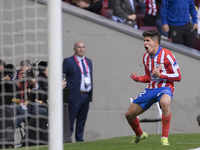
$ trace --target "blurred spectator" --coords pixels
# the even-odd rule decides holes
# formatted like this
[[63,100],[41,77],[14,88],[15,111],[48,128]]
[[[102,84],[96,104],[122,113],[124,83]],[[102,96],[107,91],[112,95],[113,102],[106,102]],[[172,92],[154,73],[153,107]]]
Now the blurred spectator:
[[134,0],[116,0],[114,1],[113,2],[113,14],[112,19],[117,22],[123,23],[133,27],[137,29],[138,28],[136,19],[136,15],[135,10],[136,12],[136,6],[135,8],[136,1]]
[[162,24],[160,16],[160,11],[162,0],[156,0],[157,11],[156,16],[156,26],[158,30],[158,32],[162,35],[166,37],[168,37],[168,32],[164,32],[162,29]]
[[5,77],[4,74],[4,68],[6,67],[6,63],[2,60],[0,60],[0,80],[1,80]]
[[4,100],[3,102],[2,95],[0,95],[0,105],[5,104],[10,105],[11,103],[11,99],[12,101],[14,89],[13,88],[13,84],[12,79],[13,81],[16,77],[16,73],[17,75],[15,68],[15,66],[11,64],[7,64],[6,66],[6,63],[2,60],[0,60],[0,92],[3,93],[4,93]]
[[146,0],[146,12],[144,20],[145,20],[145,25],[148,26],[156,26],[156,15],[157,11],[156,0]]
[[11,64],[7,64],[2,60],[0,60],[0,79],[5,81],[9,81],[15,79],[16,74],[16,70],[15,66]]
[[40,89],[40,88],[37,83],[33,71],[31,71],[31,61],[29,60],[24,60],[20,62],[20,69],[18,72],[18,78],[16,84],[16,93],[13,99],[12,98],[13,105],[15,109],[15,115],[17,116],[17,120],[16,127],[19,127],[21,123],[22,122],[23,122],[28,115],[29,114],[38,115],[36,114],[46,115],[46,109],[44,108],[39,107],[40,103],[39,100],[42,99],[43,99],[43,94],[38,93]]
[[[40,61],[38,64],[38,69],[39,73],[37,77],[37,81],[40,88],[41,88],[42,92],[44,95],[43,100],[42,98],[43,103],[48,103],[48,93],[47,95],[48,89],[48,62],[44,61]],[[63,79],[62,83],[62,87],[65,88],[66,86],[66,79]]]
[[0,105],[2,105],[6,103],[6,101],[3,97],[3,93],[5,93],[6,92],[5,83],[3,82],[5,78],[5,70],[4,70],[6,66],[6,63],[2,60],[0,60]]
[[138,1],[139,10],[140,15],[141,14],[145,14],[146,10],[146,0],[136,0],[137,3]]
[[43,99],[41,100],[45,103],[47,103],[48,97],[48,93],[47,95],[48,89],[48,78],[47,80],[48,76],[48,66],[47,62],[43,61],[42,61],[38,63],[38,69],[39,73],[37,77],[37,80],[38,84],[42,91],[44,95]]
[[103,5],[102,4],[102,0],[71,0],[71,4],[72,4],[80,8],[82,8],[98,14],[99,14],[101,9],[102,9]]
[[113,9],[113,1],[115,0],[108,0],[108,5],[109,9]]
[[109,12],[109,17],[110,19],[113,15],[113,0],[108,0],[108,4]]
[[[162,28],[164,32],[169,32],[169,36],[172,40],[172,42],[176,43],[183,44],[192,48],[194,47],[194,33],[195,29],[198,29],[197,20],[197,12],[195,8],[194,1],[195,0],[188,0],[184,1],[180,0],[162,0],[161,11],[161,19],[163,26]],[[191,16],[194,24],[192,27],[190,20],[190,14]]]
[[2,60],[0,60],[0,70],[2,70],[6,67],[6,63]]
[[[13,78],[8,76],[13,76],[12,73],[13,73],[13,69],[9,69],[10,65],[11,64],[6,65],[6,63],[2,60],[0,60],[0,119],[0,131],[1,129],[0,136],[1,144],[3,144],[8,145],[6,147],[10,145],[13,146],[14,142],[13,122],[14,118],[13,113],[13,109],[10,108],[11,104],[11,101],[13,97],[13,86],[12,81],[9,81]],[[0,147],[3,148],[3,146]],[[6,121],[5,119],[6,117]]]
[[[25,60],[21,61],[19,65],[20,67],[21,68],[17,71],[17,75],[16,79],[21,79],[25,78],[25,76],[24,72],[28,71],[26,70],[31,70],[31,61],[27,59],[28,60]],[[17,84],[18,84],[20,80],[16,80],[18,81]]]
[[199,6],[198,11],[197,17],[198,25],[198,38],[200,38],[200,8]]

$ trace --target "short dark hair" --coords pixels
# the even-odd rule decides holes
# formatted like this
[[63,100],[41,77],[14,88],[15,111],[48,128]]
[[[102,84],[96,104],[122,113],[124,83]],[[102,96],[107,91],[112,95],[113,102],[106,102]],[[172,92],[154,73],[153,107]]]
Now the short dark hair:
[[48,62],[46,61],[40,61],[38,64],[38,71],[41,72],[45,71],[48,65]]
[[154,30],[148,30],[144,32],[143,31],[143,35],[142,33],[143,37],[144,37],[148,36],[152,38],[152,39],[155,38],[157,39],[159,44],[160,44],[161,38],[161,36],[159,32]]

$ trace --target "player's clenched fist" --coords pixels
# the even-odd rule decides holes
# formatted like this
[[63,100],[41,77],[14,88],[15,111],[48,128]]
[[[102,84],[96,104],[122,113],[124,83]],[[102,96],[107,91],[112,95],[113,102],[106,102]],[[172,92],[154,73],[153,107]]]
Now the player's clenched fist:
[[160,71],[162,69],[162,65],[160,64],[158,68],[154,68],[152,72],[152,76],[155,77],[159,78],[161,74]]
[[135,72],[131,74],[131,78],[135,81],[138,82],[139,80],[139,78],[136,72]]

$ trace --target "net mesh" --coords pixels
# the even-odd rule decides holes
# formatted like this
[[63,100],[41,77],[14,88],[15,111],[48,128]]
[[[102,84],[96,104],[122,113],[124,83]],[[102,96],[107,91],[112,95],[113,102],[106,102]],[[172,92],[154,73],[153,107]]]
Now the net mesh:
[[[48,58],[47,45],[47,6],[40,4],[36,1],[32,0],[1,0],[0,3],[0,71],[1,75],[0,98],[1,98],[0,113],[1,118],[0,125],[0,143],[1,147],[18,147],[22,141],[21,142],[22,136],[26,135],[24,139],[25,144],[31,143],[41,144],[45,144],[46,141],[40,140],[41,132],[47,133],[48,131],[44,129],[38,128],[42,124],[46,121],[48,122],[46,117],[43,115],[34,115],[34,113],[28,113],[29,109],[28,105],[26,105],[26,100],[29,99],[34,99],[39,101],[45,98],[41,98],[40,95],[47,95],[46,91],[38,90],[32,85],[27,87],[26,83],[32,81],[27,77],[31,76],[31,72],[26,71],[21,75],[19,70],[23,67],[27,67],[31,68],[34,74],[37,83],[40,81],[48,82],[45,78],[38,78],[39,71],[43,71],[47,68],[43,64],[38,72],[38,65],[41,61],[45,62]],[[35,111],[35,114],[40,114],[39,106],[35,106],[41,104],[33,102],[34,103],[29,102],[29,105],[34,107],[31,107],[31,111]],[[31,131],[37,131],[36,136],[37,141],[29,138],[30,129],[34,129]],[[35,118],[36,129],[32,126],[28,126],[30,123],[30,118]],[[21,64],[22,60],[30,60],[30,66]],[[21,118],[26,118],[20,125],[18,129],[17,120]],[[19,116],[18,107],[20,107],[20,111],[24,111],[25,114]],[[20,80],[22,76],[26,77],[22,80]],[[20,86],[25,88],[20,90]],[[24,105],[25,109],[21,109]],[[20,100],[18,105],[17,100]],[[31,95],[27,93],[34,93]],[[30,97],[34,95],[34,98]],[[22,98],[25,102],[22,102]],[[41,118],[43,119],[41,122]]]

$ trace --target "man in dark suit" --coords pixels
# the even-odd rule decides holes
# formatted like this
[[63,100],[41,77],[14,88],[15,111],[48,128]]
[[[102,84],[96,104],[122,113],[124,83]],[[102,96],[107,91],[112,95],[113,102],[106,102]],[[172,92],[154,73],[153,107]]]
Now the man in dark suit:
[[136,1],[134,0],[115,0],[112,2],[113,8],[113,14],[112,19],[115,21],[119,22],[124,23],[131,26],[135,28],[139,28],[137,27],[136,16],[136,6],[135,8]]
[[69,112],[70,124],[71,135],[72,135],[74,128],[74,123],[76,119],[76,125],[75,134],[76,142],[80,142],[85,140],[83,140],[83,135],[85,123],[86,121],[89,108],[89,104],[92,100],[92,92],[93,88],[92,75],[92,61],[84,56],[85,52],[85,46],[83,42],[79,41],[74,44],[74,48],[75,54],[69,58],[65,58],[63,62],[63,74],[66,74],[67,88],[71,89],[70,90],[68,101]]

